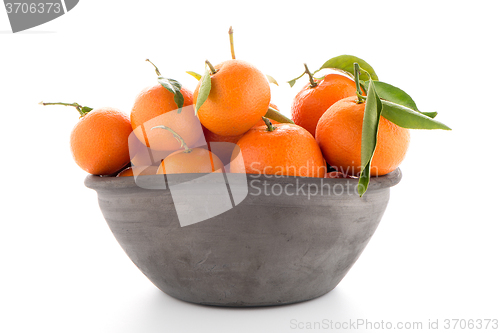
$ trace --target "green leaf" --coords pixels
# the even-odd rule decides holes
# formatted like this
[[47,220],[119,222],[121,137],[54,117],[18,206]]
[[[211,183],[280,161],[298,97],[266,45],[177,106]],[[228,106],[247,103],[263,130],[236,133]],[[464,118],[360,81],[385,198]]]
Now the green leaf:
[[427,116],[431,118],[435,118],[437,116],[438,112],[426,112],[418,111],[422,114]]
[[210,69],[207,65],[205,71],[205,72],[201,79],[201,82],[200,87],[198,93],[195,109],[195,113],[196,115],[198,111],[203,104],[207,99],[209,95],[211,88],[211,74]]
[[378,80],[378,77],[375,72],[373,68],[365,61],[355,56],[349,55],[341,55],[330,59],[323,64],[320,69],[313,73],[313,74],[325,68],[336,69],[347,72],[354,75],[354,63],[357,62],[361,68],[369,73],[370,77],[365,73],[361,72],[360,76],[360,80],[367,80],[371,77],[372,80]]
[[274,120],[280,123],[289,123],[294,124],[294,122],[290,119],[285,116],[278,111],[271,107],[270,106],[267,112],[264,117]]
[[87,114],[89,112],[93,110],[94,109],[86,106],[83,106],[81,109],[81,113],[83,114]]
[[[436,112],[425,112],[419,111],[413,99],[405,92],[401,89],[387,83],[379,81],[374,81],[375,88],[380,99],[385,100],[404,106],[427,116],[431,118],[435,118],[438,113]],[[360,81],[361,84],[366,91],[369,84],[365,81]]]
[[391,102],[405,106],[413,110],[418,111],[418,109],[415,103],[411,97],[405,92],[399,88],[384,82],[378,81],[374,82],[376,91],[380,99],[391,101]]
[[287,82],[288,84],[289,82],[290,87],[293,87],[298,79],[299,79],[306,74],[305,70],[301,75]]
[[269,82],[272,83],[277,84],[275,85],[279,86],[278,82],[271,76],[266,74],[266,76]]
[[364,91],[364,92],[368,91],[369,81],[367,81],[359,80],[360,85]]
[[162,76],[158,76],[158,81],[163,87],[169,91],[174,94],[181,89],[182,86],[181,85],[177,80],[166,78]]
[[411,129],[435,129],[450,130],[452,129],[440,122],[435,120],[428,116],[424,114],[404,106],[389,101],[383,100],[382,103],[383,106],[382,111],[382,116],[388,120],[401,127]]
[[382,103],[378,95],[372,80],[369,81],[367,97],[365,104],[362,132],[361,155],[361,167],[362,167],[358,183],[358,193],[361,197],[366,192],[370,179],[371,162],[376,148],[379,123],[382,110]]
[[170,92],[174,94],[174,100],[178,108],[178,113],[182,112],[182,108],[184,103],[184,98],[181,92],[182,85],[176,80],[163,77],[164,76],[158,76],[158,82],[166,89]]
[[201,78],[203,76],[195,72],[191,71],[186,71],[186,73],[192,76],[199,81]]

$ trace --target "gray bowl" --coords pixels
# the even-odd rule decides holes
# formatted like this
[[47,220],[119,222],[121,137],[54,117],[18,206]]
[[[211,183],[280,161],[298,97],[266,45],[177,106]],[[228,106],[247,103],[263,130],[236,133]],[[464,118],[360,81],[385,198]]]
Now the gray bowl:
[[[401,173],[398,169],[388,175],[372,178],[368,190],[361,199],[356,192],[357,179],[328,179],[247,175],[225,174],[222,182],[232,196],[231,208],[221,213],[217,203],[227,199],[228,192],[217,191],[217,180],[192,174],[142,176],[137,178],[138,182],[132,177],[107,177],[87,176],[84,185],[97,191],[100,208],[113,234],[130,259],[160,290],[177,299],[199,304],[243,307],[288,304],[314,299],[333,290],[354,264],[377,228],[388,203],[390,188],[401,180]],[[186,222],[185,218],[191,211],[200,221]],[[185,183],[197,184],[188,188],[177,185]],[[208,218],[200,219],[203,214]]]

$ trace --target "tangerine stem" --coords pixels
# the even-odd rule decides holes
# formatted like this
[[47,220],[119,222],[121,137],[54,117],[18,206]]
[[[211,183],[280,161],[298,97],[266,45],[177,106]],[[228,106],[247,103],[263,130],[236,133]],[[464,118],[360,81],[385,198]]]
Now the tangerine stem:
[[354,76],[356,88],[356,94],[358,98],[357,103],[358,104],[360,104],[364,102],[364,98],[362,97],[362,93],[360,85],[359,78],[360,68],[358,63],[356,62],[352,65],[354,65]]
[[83,107],[83,106],[77,103],[72,103],[52,102],[48,103],[42,102],[39,103],[39,104],[44,106],[49,105],[56,105],[71,106],[75,107],[80,114],[80,117],[82,117],[92,110],[92,108],[87,107]]
[[154,66],[157,76],[161,76],[161,74],[159,70],[155,64],[153,63],[148,59],[145,60],[150,63]]
[[310,85],[310,87],[314,87],[317,86],[317,82],[315,82],[313,76],[309,70],[307,65],[308,64],[304,63],[305,69],[305,73],[307,73],[309,77]]
[[211,72],[210,74],[212,75],[216,73],[217,71],[211,63],[207,60],[205,62],[209,67]]
[[262,117],[262,119],[267,127],[267,129],[266,130],[270,132],[274,131],[276,128],[271,122],[268,118],[264,117]]
[[232,58],[233,60],[237,58],[235,58],[234,43],[233,36],[233,31],[232,26],[230,26],[229,31],[230,45]]
[[192,149],[189,148],[181,136],[176,132],[172,129],[168,127],[163,125],[159,125],[159,126],[152,127],[151,130],[153,129],[160,128],[170,131],[172,133],[176,140],[178,140],[181,145],[182,149],[183,147],[185,151],[183,152],[187,153],[191,152]]

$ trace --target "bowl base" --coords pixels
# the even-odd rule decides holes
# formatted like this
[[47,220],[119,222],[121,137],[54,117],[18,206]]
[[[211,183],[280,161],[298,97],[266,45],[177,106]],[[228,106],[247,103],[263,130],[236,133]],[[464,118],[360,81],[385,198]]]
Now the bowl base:
[[164,291],[164,293],[169,296],[176,299],[187,303],[205,306],[225,308],[249,308],[268,307],[272,307],[302,303],[314,300],[323,296],[329,293],[335,289],[335,288],[318,295],[311,297],[290,301],[280,301],[256,303],[250,303],[242,301],[238,302],[197,302],[192,300],[188,300],[173,296]]

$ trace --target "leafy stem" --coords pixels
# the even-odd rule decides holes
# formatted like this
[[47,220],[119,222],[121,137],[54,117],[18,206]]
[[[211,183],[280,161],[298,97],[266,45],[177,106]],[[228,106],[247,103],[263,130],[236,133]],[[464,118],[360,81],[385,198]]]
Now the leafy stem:
[[175,139],[180,143],[182,148],[184,148],[184,152],[187,153],[191,152],[192,149],[189,148],[181,136],[176,132],[172,129],[168,127],[163,125],[159,125],[159,126],[152,127],[151,130],[154,129],[159,128],[167,130],[172,133]]
[[262,119],[267,127],[266,131],[267,131],[271,132],[275,130],[276,128],[271,122],[268,118],[264,117],[262,117]]
[[298,79],[303,78],[301,77],[307,74],[309,76],[310,86],[310,87],[314,87],[317,86],[317,82],[314,81],[314,74],[317,72],[311,73],[310,70],[309,71],[308,67],[304,62],[305,70],[300,76],[299,76],[287,82],[290,86],[291,87],[293,87]]
[[207,60],[205,61],[206,65],[210,68],[210,75],[212,75],[216,73],[217,71],[213,65]]
[[177,113],[181,113],[184,103],[184,97],[181,92],[182,86],[177,80],[172,79],[162,76],[157,66],[148,59],[145,60],[152,64],[158,77],[157,79],[159,84],[160,84],[166,89],[174,95],[174,101],[177,105],[178,109]]
[[156,74],[158,75],[156,76],[161,76],[161,74],[159,70],[155,64],[153,63],[148,59],[145,60],[150,63],[154,66]]
[[92,110],[94,109],[86,106],[83,106],[77,103],[71,103],[53,102],[49,103],[41,102],[39,104],[44,106],[49,105],[55,105],[72,106],[76,108],[80,114],[80,118],[84,116]]
[[[358,103],[359,104],[363,103],[366,99],[362,94],[363,93],[361,89],[359,77],[361,69],[362,70],[357,62],[356,62],[353,64],[354,68],[354,77],[356,88],[356,94],[358,98],[357,104]],[[370,78],[370,74],[367,72],[363,70],[363,72],[367,74]]]
[[299,79],[305,74],[306,74],[305,70],[301,75],[289,81],[286,82],[291,86],[289,87],[293,87],[298,79]]
[[310,87],[312,88],[318,85],[319,84],[315,81],[313,76],[309,70],[307,65],[308,64],[304,63],[305,69],[305,73],[308,75],[310,83]]

